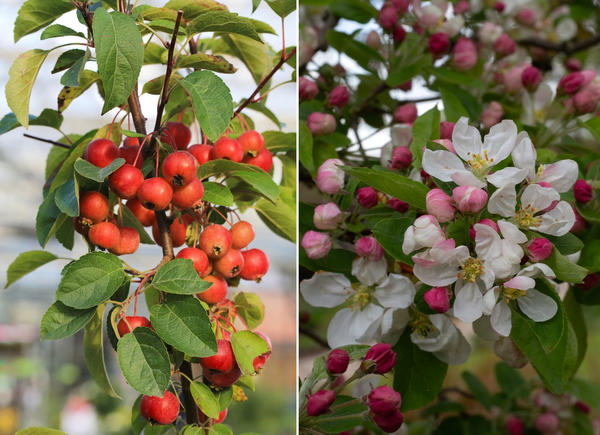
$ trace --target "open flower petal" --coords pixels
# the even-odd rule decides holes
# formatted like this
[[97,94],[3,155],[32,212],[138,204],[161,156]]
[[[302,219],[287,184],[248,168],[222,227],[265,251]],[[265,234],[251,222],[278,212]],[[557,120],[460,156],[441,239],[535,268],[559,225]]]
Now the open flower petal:
[[514,215],[517,202],[516,199],[516,192],[514,186],[506,185],[497,189],[491,196],[486,207],[490,213],[497,214],[504,217],[511,217]]
[[553,209],[545,213],[541,217],[541,222],[537,229],[538,231],[556,236],[562,236],[569,232],[575,223],[575,215],[571,206],[566,201],[560,201]]
[[539,211],[543,210],[549,207],[554,201],[558,201],[560,199],[560,195],[554,189],[541,186],[537,184],[530,184],[525,189],[521,197],[522,208],[528,206]]
[[536,322],[542,322],[551,319],[557,312],[558,308],[555,300],[549,296],[542,293],[535,289],[532,288],[527,290],[525,296],[518,298],[517,301],[519,307],[523,313]]
[[524,180],[527,175],[527,170],[513,167],[506,167],[487,176],[486,178],[488,182],[497,187],[501,187],[505,185],[510,185],[514,186],[518,184]]
[[512,223],[505,220],[499,220],[497,223],[502,234],[504,238],[509,240],[515,243],[520,244],[527,242],[527,236],[521,231],[520,231],[518,227]]
[[526,131],[522,131],[517,136],[516,145],[512,152],[512,158],[513,162],[516,167],[527,171],[527,178],[531,180],[535,175],[535,166],[537,154],[534,146]]
[[368,342],[374,338],[374,333],[377,329],[383,313],[383,308],[370,304],[363,310],[352,310],[349,308],[345,308],[338,311],[331,320],[328,327],[327,336],[328,343],[332,349],[343,345],[358,344]]
[[465,322],[470,323],[482,316],[482,302],[483,296],[479,287],[476,283],[466,282],[458,280],[455,287],[454,316]]
[[511,311],[508,305],[504,301],[500,301],[500,302],[496,304],[492,312],[490,320],[492,326],[497,333],[503,336],[509,336],[510,334],[512,324],[511,323]]
[[317,272],[310,279],[304,280],[300,283],[300,291],[306,302],[311,305],[317,307],[324,307],[329,308],[337,306],[341,304],[347,299],[351,289],[351,282],[342,274],[330,272]]
[[411,280],[402,275],[396,274],[389,274],[377,287],[374,295],[381,305],[388,308],[407,308],[412,304],[416,291],[416,290]]
[[536,177],[536,182],[546,182],[559,193],[564,193],[571,189],[577,179],[579,171],[578,165],[575,161],[568,159],[562,160],[549,165],[543,165],[542,173]]
[[357,257],[352,263],[352,275],[356,277],[362,284],[370,286],[383,281],[387,275],[387,262],[384,256],[379,260],[371,260],[367,257]]
[[468,124],[468,118],[462,116],[455,124],[452,135],[452,142],[457,154],[465,161],[471,159],[474,154],[480,154],[482,151],[482,142],[480,133],[478,129]]
[[515,142],[517,137],[517,127],[513,120],[504,120],[499,123],[491,127],[489,133],[484,137],[483,144],[483,150],[487,151],[487,155],[494,165],[500,162],[509,156],[515,146]]
[[442,150],[433,151],[428,149],[427,148],[423,154],[422,163],[423,169],[430,175],[442,181],[447,182],[452,181],[452,175],[458,171],[466,171],[463,162],[454,154],[448,151]]

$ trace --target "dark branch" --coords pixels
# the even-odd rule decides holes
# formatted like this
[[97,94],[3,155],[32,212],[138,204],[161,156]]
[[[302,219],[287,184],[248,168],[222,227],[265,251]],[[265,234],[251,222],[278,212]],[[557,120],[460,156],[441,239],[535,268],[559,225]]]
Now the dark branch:
[[384,82],[383,82],[378,86],[362,101],[357,105],[353,111],[353,113],[357,113],[361,111],[371,103],[373,99],[374,99],[381,93],[389,89],[389,86]]
[[321,346],[325,348],[329,348],[329,347],[328,343],[314,332],[301,326],[299,328],[299,333],[304,335],[310,338]]
[[61,147],[63,148],[70,149],[71,147],[72,146],[63,143],[47,139],[42,138],[25,133],[23,135],[26,137],[34,139],[43,142],[51,144],[55,146]]
[[199,422],[197,406],[191,393],[190,387],[190,383],[188,379],[193,379],[192,367],[190,362],[184,360],[181,365],[180,370],[186,376],[181,376],[181,383],[183,395],[183,402],[185,410],[186,416],[186,420],[188,424],[198,424]]
[[519,44],[528,47],[536,47],[556,52],[561,52],[567,55],[571,55],[578,52],[589,48],[600,43],[600,35],[597,35],[586,40],[573,43],[566,42],[562,43],[557,43],[533,37],[534,38],[526,38],[518,41]]
[[141,105],[139,99],[137,82],[135,87],[128,99],[129,110],[132,116],[134,125],[137,133],[146,135],[146,119],[143,115],[141,109]]

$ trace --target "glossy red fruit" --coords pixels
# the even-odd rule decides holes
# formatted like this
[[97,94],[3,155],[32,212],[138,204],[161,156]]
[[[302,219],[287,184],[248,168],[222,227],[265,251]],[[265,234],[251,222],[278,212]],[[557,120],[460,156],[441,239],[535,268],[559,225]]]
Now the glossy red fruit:
[[175,206],[181,209],[192,208],[198,205],[202,200],[204,193],[204,187],[200,179],[196,178],[188,184],[184,186],[174,188],[172,202]]
[[[218,419],[214,419],[214,424],[218,424],[223,422],[226,418],[228,411],[227,407],[226,409],[225,409],[219,413]],[[201,412],[200,408],[198,408],[198,411],[199,419],[201,423],[205,423],[208,419],[206,415]]]
[[258,167],[262,169],[266,172],[270,173],[273,167],[273,160],[271,152],[265,148],[254,157],[245,157],[242,163],[250,164]]
[[213,146],[206,144],[196,144],[191,146],[186,150],[190,153],[195,157],[199,166],[213,159]]
[[118,157],[118,149],[112,141],[108,139],[96,139],[88,144],[85,150],[83,157],[86,160],[96,166],[102,168],[107,166]]
[[160,136],[160,141],[167,144],[173,145],[177,148],[181,150],[186,149],[189,144],[191,140],[191,132],[189,128],[183,124],[178,122],[168,122]]
[[81,193],[80,200],[80,216],[89,219],[93,222],[98,222],[106,219],[109,213],[109,205],[107,197],[100,192],[94,191]]
[[144,180],[144,177],[141,170],[130,164],[125,164],[119,168],[119,169],[109,176],[109,184],[112,189],[120,198],[129,199],[135,197],[138,190]]
[[252,225],[246,221],[238,221],[231,227],[230,231],[232,239],[232,247],[235,249],[241,249],[246,247],[254,239],[255,235]]
[[267,273],[269,265],[268,257],[266,255],[261,249],[251,249],[250,250],[242,251],[242,255],[244,259],[243,266],[240,275],[242,279],[258,281]]
[[241,162],[244,156],[244,152],[242,146],[237,140],[226,137],[222,137],[218,139],[214,145],[213,150],[214,159],[227,159],[236,162]]
[[213,283],[208,289],[203,292],[196,294],[197,298],[209,304],[215,304],[221,302],[225,297],[227,293],[228,287],[227,282],[222,277],[214,275],[209,275],[202,278],[206,281]]
[[[185,241],[187,230],[188,225],[192,222],[193,218],[188,215],[183,215],[180,219],[176,219],[170,224],[169,229],[174,247],[178,247],[183,245]],[[160,238],[160,234],[157,223],[155,221],[152,226],[152,231],[153,237],[155,241],[158,245],[162,246]]]
[[230,249],[225,255],[217,260],[214,264],[214,270],[220,275],[227,279],[232,278],[239,275],[244,267],[244,257],[240,251],[235,249]]
[[272,345],[270,339],[267,335],[262,333],[258,331],[254,331],[254,333],[260,336],[264,340],[265,340],[269,347],[269,351],[262,354],[256,357],[253,361],[253,367],[256,373],[262,368],[270,356],[272,351]]
[[249,130],[238,137],[238,141],[242,146],[243,151],[245,156],[250,156],[255,157],[264,147],[264,139],[262,135],[258,132],[254,130]]
[[[125,159],[126,163],[133,165],[135,161],[137,154],[138,154],[139,146],[125,146],[118,148],[118,157]],[[143,164],[143,158],[140,152],[140,154],[135,165],[136,168],[141,169]]]
[[141,203],[145,207],[152,210],[163,210],[167,208],[171,201],[173,194],[172,186],[162,178],[158,177],[152,177],[143,181],[137,192],[137,198]]
[[123,144],[124,147],[133,146],[139,146],[140,144],[140,139],[137,137],[125,137]]
[[209,268],[210,264],[207,256],[205,252],[200,249],[192,247],[186,247],[180,251],[176,256],[176,258],[190,259],[193,262],[194,268],[198,273],[200,277],[204,276]]
[[230,371],[226,372],[221,372],[216,370],[208,369],[203,371],[204,377],[213,385],[217,387],[221,387],[225,388],[230,386],[234,384],[239,378],[241,376],[241,372],[236,362],[233,367]]
[[140,402],[140,411],[143,418],[151,422],[155,422],[162,425],[172,424],[177,418],[180,408],[179,402],[176,396],[170,391],[165,391],[163,398],[156,396],[150,396],[144,395]]
[[126,205],[130,210],[142,224],[144,226],[150,226],[154,223],[155,219],[155,215],[153,211],[144,207],[141,203],[136,197],[127,201]]
[[136,229],[131,227],[121,227],[119,230],[120,234],[119,241],[115,247],[110,250],[113,254],[118,255],[123,255],[132,254],[136,252],[139,246],[140,242],[140,236]]
[[208,357],[199,358],[200,363],[205,370],[210,369],[217,370],[221,372],[227,372],[232,369],[235,360],[231,344],[229,340],[221,339],[217,340],[218,350],[216,354]]
[[212,259],[217,259],[222,257],[230,250],[232,242],[231,235],[229,231],[221,225],[217,224],[212,224],[203,230],[199,238],[199,247]]
[[196,179],[197,163],[193,155],[186,151],[177,151],[170,154],[163,160],[162,169],[163,178],[173,186],[184,186]]
[[118,227],[114,224],[110,222],[100,222],[95,224],[91,227],[88,235],[90,242],[101,247],[108,249],[112,249],[117,245],[119,241],[120,233]]
[[138,327],[146,327],[151,328],[151,324],[150,320],[145,317],[141,316],[125,316],[125,318],[120,320],[117,325],[118,334],[122,337],[132,331]]

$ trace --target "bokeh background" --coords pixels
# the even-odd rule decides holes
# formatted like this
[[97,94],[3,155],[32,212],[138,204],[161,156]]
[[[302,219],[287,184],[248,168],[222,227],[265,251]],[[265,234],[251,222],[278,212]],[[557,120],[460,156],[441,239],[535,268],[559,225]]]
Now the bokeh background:
[[[12,435],[19,428],[36,425],[60,428],[70,435],[129,434],[131,407],[137,395],[124,381],[118,368],[116,354],[109,345],[105,349],[107,368],[123,400],[113,399],[100,392],[88,375],[83,358],[83,332],[64,340],[39,342],[39,322],[44,312],[54,302],[61,269],[67,261],[54,261],[0,292],[0,435]],[[264,434],[295,434],[295,423],[296,251],[295,246],[270,232],[252,211],[244,215],[256,228],[255,246],[263,249],[270,258],[270,271],[260,284],[243,282],[239,289],[260,294],[266,306],[265,322],[259,329],[272,339],[273,353],[247,402],[231,404],[226,422],[236,432],[254,432]],[[40,249],[35,236],[35,217],[43,193],[45,159],[51,146],[21,136],[25,129],[19,128],[0,137],[0,287],[5,285],[7,267],[21,251]],[[4,29],[5,37],[0,39],[0,117],[9,112],[3,95],[9,67],[18,54],[33,48],[48,48],[58,44],[55,40],[39,41],[40,32],[26,36],[14,45],[12,34],[13,24],[22,0],[0,0],[0,28]],[[62,130],[67,133],[83,133],[111,122],[115,111],[100,116],[102,101],[94,86],[66,109]],[[61,50],[55,50],[44,63],[34,87],[29,112],[37,115],[45,108],[55,108],[60,89],[59,76],[49,74]],[[271,94],[268,104],[284,124],[283,131],[296,131],[296,87],[288,83]],[[238,69],[237,74],[221,76],[230,87],[235,101],[248,97],[256,85],[243,65],[235,59],[229,59]],[[141,245],[139,252],[124,259],[141,270],[155,266],[162,253],[159,246]],[[267,22],[281,35],[281,19],[263,2],[251,17]],[[77,258],[87,251],[81,238],[70,253],[53,239],[45,249],[63,257]],[[249,17],[253,8],[251,0],[223,0],[231,11]],[[285,19],[286,46],[296,45],[297,39],[295,11]],[[145,95],[141,97],[142,108],[152,126],[157,101],[155,97]],[[163,66],[145,66],[139,79],[144,82],[165,72]],[[61,134],[48,128],[32,126],[28,133],[56,140]],[[277,129],[275,125],[265,117],[251,112],[258,131]],[[73,11],[55,22],[85,31]],[[281,43],[280,37],[266,34],[264,39],[278,51]],[[289,78],[291,69],[287,66],[275,76],[275,83]],[[141,3],[159,6],[163,1],[145,1]]]

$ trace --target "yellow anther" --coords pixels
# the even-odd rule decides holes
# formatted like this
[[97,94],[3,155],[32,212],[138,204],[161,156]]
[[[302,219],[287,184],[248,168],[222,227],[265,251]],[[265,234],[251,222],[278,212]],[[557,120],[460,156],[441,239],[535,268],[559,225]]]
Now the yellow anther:
[[525,290],[516,289],[512,288],[504,287],[503,290],[503,297],[506,303],[508,303],[512,300],[516,300],[517,298],[525,296],[526,292]]
[[431,332],[435,330],[434,326],[426,315],[415,311],[411,320],[409,323],[410,328],[420,336],[424,338],[428,336]]
[[457,275],[465,281],[475,282],[476,278],[480,276],[484,273],[484,267],[481,261],[478,259],[470,257],[460,266],[463,271]]

